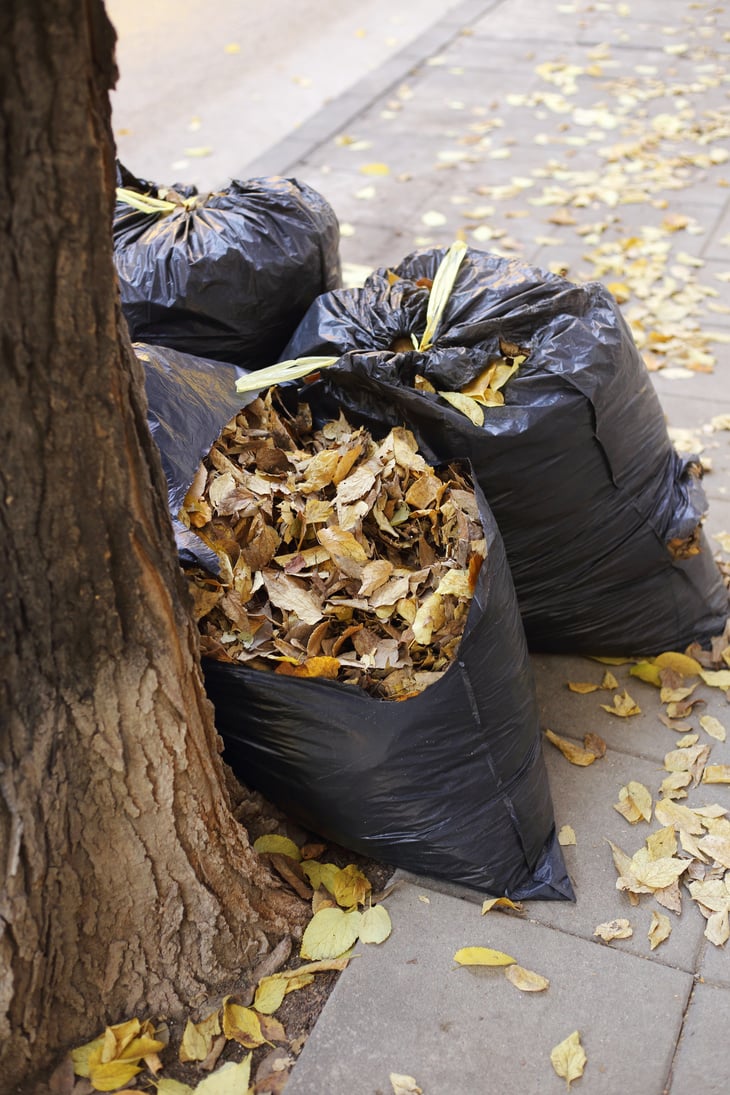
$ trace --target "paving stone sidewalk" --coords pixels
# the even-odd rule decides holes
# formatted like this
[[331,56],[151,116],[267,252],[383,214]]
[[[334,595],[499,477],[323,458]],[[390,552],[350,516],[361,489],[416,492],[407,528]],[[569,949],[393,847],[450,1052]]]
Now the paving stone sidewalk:
[[[584,280],[600,279],[612,286],[630,318],[677,444],[703,453],[709,509],[706,526],[712,548],[725,558],[718,535],[730,532],[730,431],[711,427],[730,408],[730,5],[663,1],[556,3],[552,0],[466,1],[412,45],[242,172],[242,176],[278,171],[307,181],[329,198],[341,222],[347,276],[353,285],[372,267],[394,265],[418,246],[448,245],[454,238]],[[379,947],[367,947],[342,975],[287,1083],[287,1095],[391,1095],[390,1072],[413,1076],[425,1095],[534,1095],[565,1090],[550,1064],[550,1049],[578,1029],[588,1062],[574,1089],[589,1095],[710,1095],[728,1092],[730,989],[728,947],[715,946],[704,937],[706,921],[687,899],[667,941],[651,951],[647,935],[655,902],[648,894],[635,909],[618,889],[607,837],[632,854],[650,829],[630,826],[613,808],[620,788],[633,779],[658,793],[664,756],[678,737],[660,723],[658,691],[617,667],[614,673],[643,709],[641,718],[618,720],[601,711],[596,694],[573,695],[565,682],[599,678],[601,667],[583,658],[533,656],[543,725],[579,741],[589,729],[607,738],[608,756],[587,768],[572,767],[554,748],[545,747],[558,825],[572,825],[578,843],[563,849],[578,901],[529,903],[524,918],[480,911],[482,895],[405,875],[387,903],[394,924],[392,937]],[[456,968],[452,956],[464,945],[485,945],[506,951],[551,980],[546,993],[522,995],[497,971]],[[629,917],[634,936],[605,945],[592,934],[597,923]],[[725,692],[702,685],[703,711],[730,725]],[[718,803],[730,810],[730,786],[699,786],[692,791],[691,805]],[[705,736],[713,764],[730,764],[730,745]]]

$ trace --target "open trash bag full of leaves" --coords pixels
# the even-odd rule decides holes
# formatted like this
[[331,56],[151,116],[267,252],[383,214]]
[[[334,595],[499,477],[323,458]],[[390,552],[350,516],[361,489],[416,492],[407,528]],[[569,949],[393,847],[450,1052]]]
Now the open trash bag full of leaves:
[[338,415],[328,420],[293,389],[238,395],[233,375],[211,368],[208,417],[200,404],[208,363],[160,348],[137,345],[135,350],[145,368],[151,425],[163,458],[171,508],[187,527],[179,542],[199,624],[206,685],[225,746],[224,758],[237,774],[313,832],[392,865],[515,898],[573,898],[559,846],[541,749],[534,685],[513,587],[498,530],[482,494],[462,466],[432,468],[418,452],[412,433],[402,427],[373,434]]
[[133,340],[163,345],[196,355],[254,368],[274,361],[314,297],[340,285],[339,228],[333,209],[317,191],[299,181],[276,176],[238,181],[215,193],[201,194],[192,186],[167,188],[139,179],[117,164],[117,198],[113,222],[114,256],[124,313]]
[[609,655],[650,654],[707,639],[723,630],[728,599],[700,524],[706,508],[698,461],[678,456],[670,441],[660,404],[627,325],[610,293],[597,282],[580,286],[543,270],[456,244],[450,249],[412,253],[397,268],[374,271],[362,288],[334,291],[316,300],[282,354],[282,360],[327,356],[316,393],[357,422],[383,427],[406,423],[427,459],[437,462],[468,458],[502,533],[530,648],[535,650]]

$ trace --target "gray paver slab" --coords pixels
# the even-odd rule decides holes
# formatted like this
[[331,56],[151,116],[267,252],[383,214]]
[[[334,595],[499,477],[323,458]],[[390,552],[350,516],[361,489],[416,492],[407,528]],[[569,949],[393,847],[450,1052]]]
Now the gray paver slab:
[[727,1044],[727,1024],[730,1011],[730,989],[698,984],[694,988],[686,1016],[668,1090],[668,1095],[725,1095],[728,1089],[728,1079],[724,1051]]
[[[703,949],[698,967],[698,973],[706,982],[721,985],[730,988],[730,952],[728,943],[721,947],[705,940]],[[718,802],[722,799],[722,805],[729,806],[728,799],[730,795],[725,787],[725,795],[717,795]]]
[[[589,1061],[580,1088],[591,1095],[615,1095],[618,1091],[662,1095],[692,978],[685,972],[601,947],[543,926],[495,914],[494,919],[482,918],[477,907],[453,897],[405,884],[386,901],[394,924],[392,937],[379,947],[366,947],[342,975],[292,1073],[286,1095],[320,1095],[324,1092],[346,1092],[351,1095],[390,1095],[389,1072],[411,1074],[428,1095],[468,1092],[482,1095],[535,1095],[566,1090],[550,1065],[550,1050],[577,1028]],[[456,968],[452,958],[457,948],[476,944],[502,950],[551,980],[547,992],[522,994],[507,981],[501,969]]]

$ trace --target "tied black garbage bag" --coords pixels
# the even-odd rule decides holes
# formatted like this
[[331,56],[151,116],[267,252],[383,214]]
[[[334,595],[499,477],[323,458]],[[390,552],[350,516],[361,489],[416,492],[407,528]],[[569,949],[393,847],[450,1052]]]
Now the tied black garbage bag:
[[293,179],[274,177],[235,181],[222,191],[201,196],[193,186],[167,190],[135,177],[120,164],[117,171],[118,190],[113,225],[115,263],[120,286],[123,311],[133,340],[170,347],[195,355],[256,368],[276,361],[282,348],[316,295],[340,285],[339,228],[333,209],[317,191]]
[[[476,489],[487,548],[456,659],[440,680],[418,695],[402,702],[385,701],[334,681],[277,676],[251,667],[204,660],[205,683],[225,746],[224,759],[247,784],[258,789],[303,826],[346,847],[403,868],[516,899],[574,897],[555,832],[551,798],[542,754],[532,670],[500,536],[482,493]],[[134,346],[145,371],[150,423],[162,456],[172,513],[177,513],[199,463],[228,420],[252,397],[234,393],[235,368],[226,376],[213,365],[160,347]],[[187,558],[206,562],[205,553],[186,541]]]
[[[466,250],[435,333],[421,351],[431,285],[446,252],[435,249],[410,255],[393,271],[377,270],[360,289],[333,291],[315,301],[282,354],[282,359],[321,355],[343,356],[317,382],[317,396],[358,422],[388,426],[403,422],[415,433],[424,456],[432,462],[469,459],[502,533],[529,645],[534,650],[608,655],[651,654],[705,640],[722,630],[727,616],[727,596],[700,525],[707,506],[696,460],[680,457],[670,442],[660,404],[630,332],[611,294],[598,283],[578,286],[545,271],[482,252]],[[527,358],[503,389],[505,405],[484,408],[484,424],[478,427],[437,393],[413,388],[420,375],[438,390],[459,391],[500,355],[500,340],[530,349]]]

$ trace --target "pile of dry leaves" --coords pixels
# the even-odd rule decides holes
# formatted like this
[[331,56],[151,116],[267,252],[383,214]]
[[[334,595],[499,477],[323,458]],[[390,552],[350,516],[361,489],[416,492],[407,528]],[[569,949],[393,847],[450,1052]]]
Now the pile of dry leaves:
[[216,577],[196,567],[187,571],[204,656],[293,676],[326,678],[356,685],[381,698],[402,699],[420,691],[439,678],[455,658],[486,547],[476,497],[467,477],[453,465],[440,475],[418,454],[414,436],[405,428],[395,428],[380,442],[342,417],[315,429],[309,406],[301,403],[291,412],[273,388],[243,409],[224,429],[192,483],[179,517],[217,554],[221,573]]

